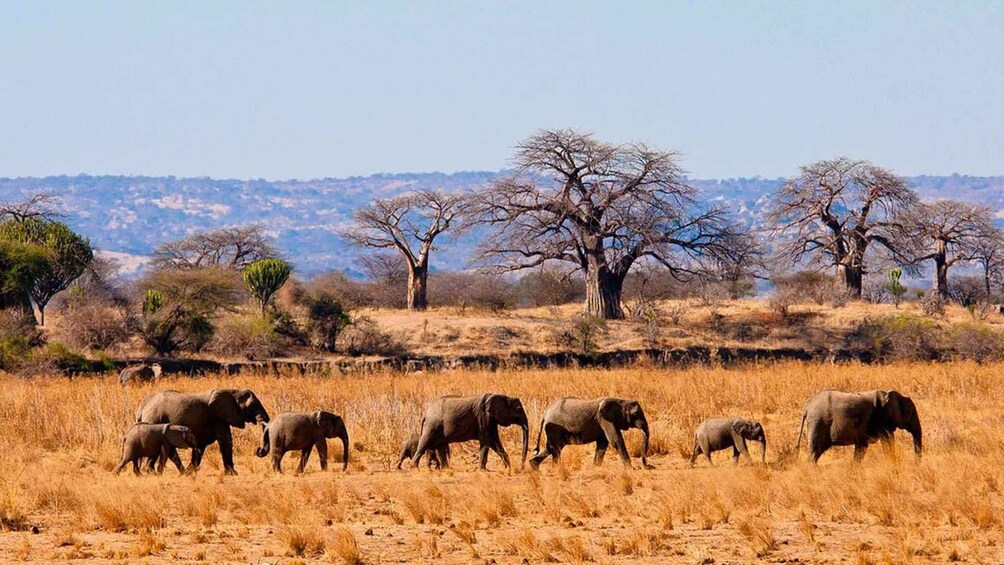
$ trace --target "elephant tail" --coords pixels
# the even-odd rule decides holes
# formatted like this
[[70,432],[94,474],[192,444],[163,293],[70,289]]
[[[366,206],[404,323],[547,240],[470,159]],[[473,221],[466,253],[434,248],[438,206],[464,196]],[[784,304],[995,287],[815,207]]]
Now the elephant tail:
[[266,457],[270,451],[270,440],[268,427],[266,424],[263,428],[261,446],[255,449],[255,456],[262,458]]
[[800,444],[802,438],[805,422],[807,416],[807,412],[805,410],[802,415],[799,431],[798,437],[796,443],[796,452],[795,450],[796,456],[799,452]]
[[540,450],[540,442],[544,427],[544,423],[545,421],[543,417],[541,419],[538,431],[538,435],[536,440],[536,444],[534,454],[535,456],[539,454]]

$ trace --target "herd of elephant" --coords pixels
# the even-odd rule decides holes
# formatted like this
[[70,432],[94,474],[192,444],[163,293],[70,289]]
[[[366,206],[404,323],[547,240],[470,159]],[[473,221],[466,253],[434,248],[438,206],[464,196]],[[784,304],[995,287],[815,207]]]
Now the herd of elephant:
[[[322,470],[327,470],[327,438],[339,438],[343,447],[343,471],[349,461],[349,439],[344,419],[323,409],[312,413],[287,412],[272,418],[252,390],[217,389],[205,393],[155,392],[144,399],[137,410],[136,423],[124,436],[122,459],[114,471],[119,474],[130,462],[137,475],[144,459],[151,470],[161,473],[168,459],[182,472],[187,472],[176,449],[192,449],[188,473],[199,469],[205,447],[218,442],[226,475],[235,473],[231,427],[244,428],[249,422],[263,426],[261,445],[254,452],[259,457],[271,456],[273,469],[281,473],[281,460],[288,451],[301,451],[298,472],[303,471],[311,452],[316,449]],[[444,396],[431,401],[422,417],[420,431],[409,436],[403,443],[397,469],[407,458],[416,468],[424,455],[429,466],[448,467],[451,443],[479,441],[479,467],[485,470],[489,451],[494,451],[508,469],[511,461],[499,437],[499,427],[518,426],[522,429],[522,466],[527,460],[530,425],[520,399],[495,393],[473,396]],[[869,444],[879,440],[889,445],[897,428],[911,433],[915,451],[919,457],[922,447],[921,425],[914,401],[896,391],[857,392],[823,391],[809,399],[803,411],[796,448],[796,452],[805,429],[813,463],[832,446],[855,446],[854,459],[860,462]],[[561,398],[548,407],[541,418],[535,453],[530,462],[534,470],[550,456],[557,462],[564,446],[595,443],[594,464],[600,465],[608,447],[612,446],[626,467],[632,466],[622,433],[633,428],[642,432],[641,461],[644,468],[651,468],[648,463],[649,425],[639,401],[614,398],[593,399]],[[711,462],[711,453],[731,448],[734,463],[743,455],[750,459],[746,441],[762,443],[762,462],[766,462],[766,436],[761,423],[739,418],[710,418],[697,427],[690,465],[702,454]],[[539,449],[542,434],[545,438],[544,450]]]

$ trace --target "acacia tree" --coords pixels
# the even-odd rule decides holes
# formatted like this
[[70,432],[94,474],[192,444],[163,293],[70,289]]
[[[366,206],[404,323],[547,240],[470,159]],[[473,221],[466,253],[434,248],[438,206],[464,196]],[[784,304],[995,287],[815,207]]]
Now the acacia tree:
[[918,205],[904,215],[900,237],[901,241],[899,253],[908,265],[916,267],[926,261],[934,262],[935,272],[934,288],[941,298],[949,298],[948,272],[951,267],[961,262],[974,261],[977,256],[977,247],[989,231],[992,220],[992,212],[987,206],[954,200],[940,200],[935,202]]
[[235,270],[241,270],[258,260],[274,257],[280,255],[261,225],[230,227],[198,233],[163,244],[154,251],[153,266],[160,269],[194,269],[206,267],[222,267]]
[[490,234],[478,249],[478,257],[503,272],[536,267],[551,261],[569,262],[584,272],[586,287],[586,312],[604,319],[623,319],[621,295],[625,277],[638,260],[649,260],[665,266],[674,276],[687,278],[704,270],[701,261],[713,255],[723,259],[730,255],[727,243],[734,231],[721,208],[704,208],[697,203],[697,190],[686,183],[675,153],[652,149],[641,143],[616,145],[596,140],[591,134],[565,129],[545,130],[518,143],[514,157],[515,173],[492,184],[473,200],[477,218],[490,227]]
[[429,260],[436,238],[451,228],[460,215],[465,205],[465,198],[458,194],[447,194],[438,190],[425,190],[388,199],[377,199],[354,213],[355,224],[341,234],[357,246],[379,249],[392,249],[401,255],[407,270],[407,310],[425,310],[428,304],[427,295]]
[[29,297],[37,312],[37,320],[40,325],[45,326],[45,309],[52,297],[62,291],[83,274],[93,259],[93,251],[88,240],[75,233],[63,223],[35,215],[18,217],[12,215],[10,219],[0,224],[0,238],[36,246],[46,254],[45,267],[39,271],[29,286]]
[[900,212],[913,206],[918,199],[904,180],[888,170],[864,161],[840,157],[801,167],[801,175],[788,180],[774,195],[768,214],[768,220],[781,237],[776,248],[780,256],[796,264],[810,262],[835,267],[839,278],[857,299],[861,297],[866,253],[872,243],[877,243],[895,252],[896,241],[894,237]]

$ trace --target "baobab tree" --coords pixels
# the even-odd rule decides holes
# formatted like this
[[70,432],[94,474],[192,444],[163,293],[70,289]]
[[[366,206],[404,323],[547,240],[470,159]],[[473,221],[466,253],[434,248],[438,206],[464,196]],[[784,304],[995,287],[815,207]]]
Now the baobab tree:
[[479,221],[490,227],[490,234],[478,249],[478,258],[502,272],[537,267],[549,262],[569,262],[584,273],[586,288],[586,312],[605,319],[623,319],[621,296],[624,279],[637,261],[644,260],[660,263],[676,277],[688,277],[703,270],[702,261],[714,253],[721,257],[729,256],[726,243],[734,229],[721,208],[699,206],[697,190],[686,183],[676,153],[652,149],[641,143],[616,145],[596,140],[591,134],[564,129],[542,131],[518,143],[513,161],[515,173],[497,181],[477,195],[473,209]]
[[344,237],[359,246],[377,249],[392,249],[401,255],[407,270],[407,309],[412,310],[425,310],[428,304],[427,293],[430,254],[434,248],[434,242],[440,235],[454,227],[464,207],[465,197],[459,194],[447,194],[438,190],[425,190],[388,199],[377,199],[354,213],[355,224],[343,232]]
[[773,197],[767,217],[779,238],[775,247],[780,256],[794,263],[812,263],[835,267],[839,278],[857,299],[861,297],[866,253],[873,242],[895,251],[895,236],[899,213],[910,208],[917,202],[917,197],[904,180],[888,170],[864,161],[841,157],[802,166],[800,176],[788,180]]
[[154,251],[153,264],[156,268],[178,269],[185,270],[206,267],[221,267],[236,270],[242,270],[256,261],[279,256],[278,251],[266,233],[264,227],[258,224],[254,225],[229,227],[198,233],[163,244]]
[[916,206],[903,216],[898,253],[907,264],[915,267],[927,261],[933,262],[935,269],[934,289],[943,298],[948,298],[949,292],[948,277],[949,269],[954,265],[975,260],[977,255],[977,246],[989,231],[993,215],[988,207],[973,203],[954,200],[940,200]]

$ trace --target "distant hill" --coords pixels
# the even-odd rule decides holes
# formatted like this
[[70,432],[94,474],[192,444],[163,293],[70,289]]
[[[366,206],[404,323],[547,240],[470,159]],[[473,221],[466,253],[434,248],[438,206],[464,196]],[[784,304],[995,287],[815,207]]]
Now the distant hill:
[[[436,173],[383,174],[342,179],[286,180],[281,181],[131,176],[61,176],[0,179],[0,200],[15,200],[38,191],[46,191],[60,197],[69,222],[128,272],[140,269],[146,256],[160,243],[197,231],[231,225],[263,223],[303,276],[331,270],[354,271],[353,257],[361,253],[337,237],[336,232],[351,221],[352,212],[373,198],[383,198],[418,189],[440,188],[452,192],[482,187],[503,173],[495,172],[463,172],[450,174]],[[908,182],[925,198],[955,198],[980,202],[994,208],[1004,219],[1004,177],[977,177],[954,175],[910,177]],[[761,219],[769,195],[781,185],[782,179],[742,178],[692,181],[711,200],[731,205],[745,221],[756,223]],[[464,268],[471,241],[445,242],[442,247],[451,251],[434,255],[434,269]]]

